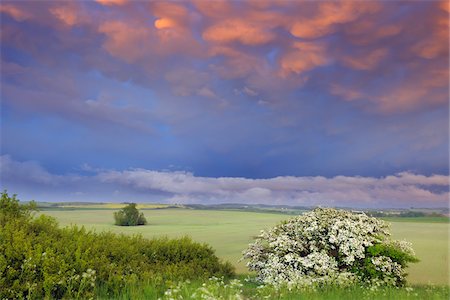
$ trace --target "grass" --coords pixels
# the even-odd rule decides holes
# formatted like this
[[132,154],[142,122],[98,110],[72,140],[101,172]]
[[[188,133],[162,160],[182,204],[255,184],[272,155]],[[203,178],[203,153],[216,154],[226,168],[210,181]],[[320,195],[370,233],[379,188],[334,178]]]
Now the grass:
[[449,284],[449,262],[449,232],[450,224],[446,223],[432,223],[410,222],[390,222],[392,235],[394,239],[403,239],[411,242],[420,262],[411,265],[408,271],[409,275],[408,280],[413,283],[428,284]]
[[[236,267],[238,273],[246,273],[245,262],[237,262],[241,258],[241,253],[260,231],[271,227],[280,221],[290,217],[283,214],[252,212],[179,209],[143,210],[145,216],[149,222],[148,226],[128,227],[113,226],[113,210],[85,210],[57,211],[45,211],[44,213],[56,217],[62,226],[73,224],[83,225],[87,228],[99,231],[106,230],[119,233],[132,234],[138,233],[146,237],[166,236],[171,237],[180,237],[188,234],[196,241],[208,243],[215,249],[218,256],[233,263]],[[404,239],[413,243],[413,247],[421,261],[411,266],[408,279],[412,284],[449,284],[449,251],[448,244],[450,223],[399,222],[395,219],[390,219],[394,239]]]
[[382,219],[389,222],[404,222],[423,223],[450,223],[450,218],[448,217],[384,217],[380,219]]
[[253,281],[248,282],[241,276],[240,280],[241,286],[235,286],[231,283],[220,279],[216,280],[185,282],[176,284],[170,283],[164,286],[160,284],[149,283],[137,285],[127,286],[123,288],[120,295],[112,296],[104,292],[101,287],[98,288],[96,294],[97,299],[160,299],[164,300],[169,299],[262,299],[295,300],[300,299],[315,300],[324,299],[331,300],[352,299],[356,300],[367,299],[394,299],[403,300],[401,299],[434,300],[449,299],[450,293],[450,288],[447,286],[431,286],[417,285],[404,288],[383,287],[376,290],[372,290],[358,286],[353,286],[345,288],[333,287],[325,287],[315,290],[310,289],[304,290],[290,290],[286,288],[282,288],[276,289],[269,286],[264,287],[257,284]]

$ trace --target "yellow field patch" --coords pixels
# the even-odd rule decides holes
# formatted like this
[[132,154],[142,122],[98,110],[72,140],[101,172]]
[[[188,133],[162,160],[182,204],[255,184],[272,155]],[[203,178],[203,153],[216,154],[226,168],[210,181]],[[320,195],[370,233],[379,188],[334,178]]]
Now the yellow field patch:
[[[101,209],[120,209],[126,206],[128,204],[120,203],[102,203],[100,204],[78,204],[60,205],[59,207],[66,208],[70,208]],[[171,205],[167,204],[166,204],[144,203],[140,203],[136,205],[138,209],[151,209],[162,208],[166,208]]]

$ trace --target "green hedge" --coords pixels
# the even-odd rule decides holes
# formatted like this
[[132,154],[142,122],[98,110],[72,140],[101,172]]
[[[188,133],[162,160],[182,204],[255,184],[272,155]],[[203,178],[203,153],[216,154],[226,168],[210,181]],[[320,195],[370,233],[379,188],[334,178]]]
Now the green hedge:
[[31,206],[20,205],[18,200],[4,192],[1,197],[0,206],[0,298],[29,298],[33,299],[52,298],[84,298],[94,296],[98,285],[112,295],[118,294],[124,286],[144,281],[161,282],[222,276],[228,277],[233,275],[233,267],[228,263],[221,263],[210,246],[193,242],[190,238],[172,239],[163,238],[151,240],[136,236],[119,235],[107,232],[97,233],[75,226],[60,229],[55,219],[43,215],[34,219],[30,213]]

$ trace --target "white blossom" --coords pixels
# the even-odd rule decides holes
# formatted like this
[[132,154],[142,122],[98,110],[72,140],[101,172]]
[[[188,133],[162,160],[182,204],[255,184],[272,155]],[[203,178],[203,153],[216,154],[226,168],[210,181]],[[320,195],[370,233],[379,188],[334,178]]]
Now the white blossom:
[[[259,280],[266,284],[296,286],[315,286],[325,284],[347,285],[357,281],[364,281],[364,274],[358,274],[357,268],[369,254],[366,250],[372,246],[381,244],[395,248],[414,257],[414,252],[409,243],[389,240],[388,226],[384,221],[368,216],[363,213],[355,214],[347,211],[327,208],[319,208],[312,211],[286,221],[267,231],[263,231],[244,253],[244,259],[248,259],[247,265],[250,270],[257,272]],[[382,281],[382,284],[396,284],[402,281],[405,275],[400,264],[385,256],[372,257],[371,261],[375,269],[384,273],[377,280]]]

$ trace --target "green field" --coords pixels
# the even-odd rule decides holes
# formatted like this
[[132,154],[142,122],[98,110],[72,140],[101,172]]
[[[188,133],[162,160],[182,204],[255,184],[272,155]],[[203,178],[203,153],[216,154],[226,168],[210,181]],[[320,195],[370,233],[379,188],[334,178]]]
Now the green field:
[[450,218],[446,217],[384,217],[380,218],[382,219],[389,222],[404,222],[423,223],[450,223]]
[[[99,231],[108,230],[114,232],[130,234],[140,233],[145,237],[165,236],[176,237],[188,235],[197,241],[208,243],[215,249],[218,256],[233,263],[239,273],[246,273],[245,263],[238,261],[243,251],[254,236],[258,235],[260,230],[268,228],[289,217],[282,214],[233,211],[197,210],[185,209],[175,209],[143,210],[145,216],[149,222],[148,226],[130,227],[113,226],[113,210],[84,210],[55,210],[42,212],[57,218],[62,226],[73,224],[83,225],[87,228]],[[448,244],[450,223],[404,222],[398,222],[394,218],[391,223],[392,232],[395,239],[402,239],[412,242],[417,255],[421,261],[409,269],[409,282],[415,284],[449,284],[449,249]]]

